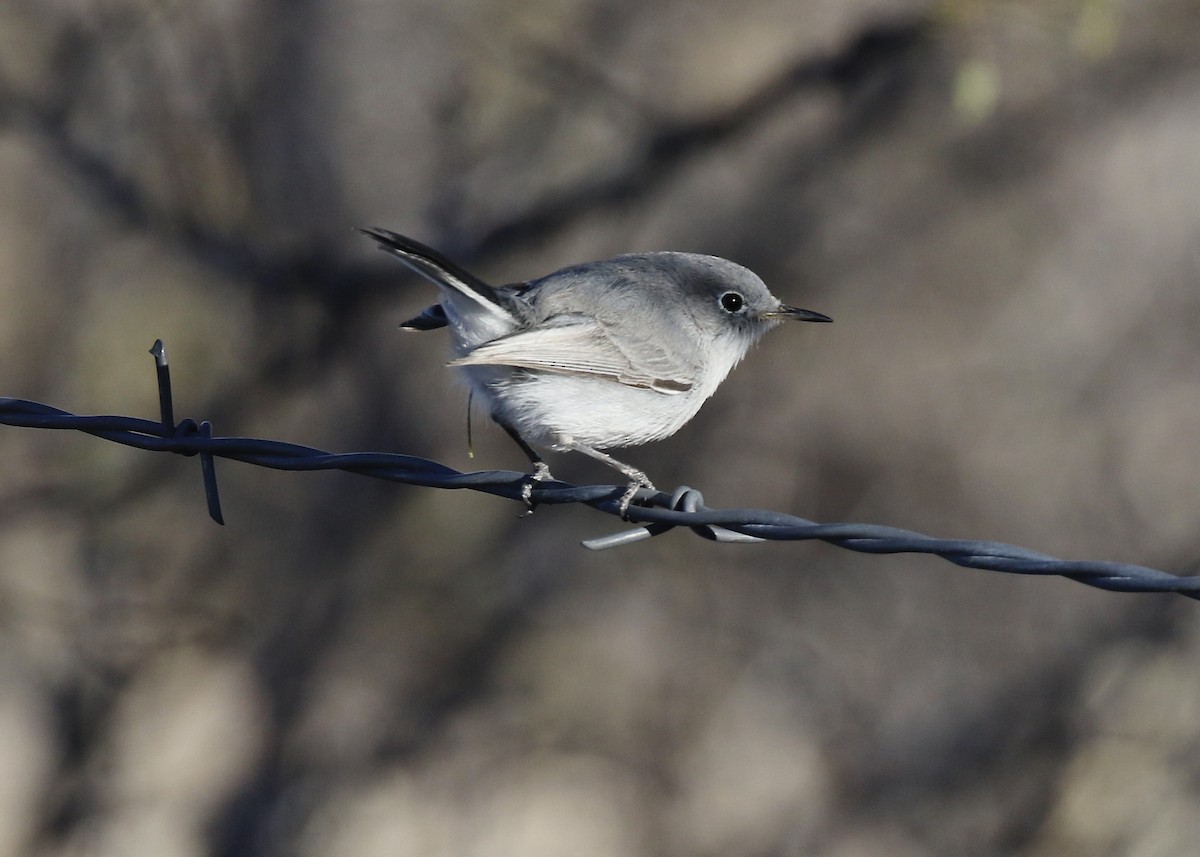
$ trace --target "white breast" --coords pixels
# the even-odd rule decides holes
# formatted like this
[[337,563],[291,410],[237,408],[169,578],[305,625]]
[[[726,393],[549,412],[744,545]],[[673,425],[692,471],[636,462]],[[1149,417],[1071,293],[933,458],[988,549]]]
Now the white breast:
[[476,392],[485,399],[493,414],[513,427],[528,441],[552,448],[560,448],[566,438],[599,449],[641,445],[671,436],[693,417],[728,374],[732,365],[711,367],[698,385],[684,392],[668,393],[622,384],[609,379],[544,372],[534,372],[495,366],[462,366]]

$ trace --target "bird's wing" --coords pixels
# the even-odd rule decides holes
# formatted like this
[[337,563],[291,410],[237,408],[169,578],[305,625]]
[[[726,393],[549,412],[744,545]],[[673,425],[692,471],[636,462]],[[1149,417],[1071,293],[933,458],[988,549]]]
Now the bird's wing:
[[503,365],[566,374],[604,378],[630,386],[649,389],[668,394],[682,393],[692,388],[695,382],[683,363],[655,343],[614,336],[610,330],[594,319],[568,317],[508,335],[485,343],[449,364],[456,366],[479,365]]

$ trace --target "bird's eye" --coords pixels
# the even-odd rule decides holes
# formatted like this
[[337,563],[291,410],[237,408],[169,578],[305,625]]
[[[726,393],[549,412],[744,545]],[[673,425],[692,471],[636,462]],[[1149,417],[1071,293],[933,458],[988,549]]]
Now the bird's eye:
[[741,310],[745,304],[745,299],[740,293],[730,291],[720,295],[719,302],[722,308],[729,313],[735,313]]

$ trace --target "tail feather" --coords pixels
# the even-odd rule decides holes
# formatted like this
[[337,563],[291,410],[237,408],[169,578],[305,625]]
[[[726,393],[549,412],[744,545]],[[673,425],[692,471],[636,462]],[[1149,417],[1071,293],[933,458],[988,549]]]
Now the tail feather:
[[448,319],[444,309],[439,303],[429,307],[416,316],[402,323],[399,328],[406,330],[419,331],[432,330],[448,326]]
[[364,228],[359,230],[377,242],[380,248],[397,257],[410,268],[441,287],[449,288],[491,311],[505,312],[494,288],[468,272],[433,249],[410,238],[388,230],[377,228]]

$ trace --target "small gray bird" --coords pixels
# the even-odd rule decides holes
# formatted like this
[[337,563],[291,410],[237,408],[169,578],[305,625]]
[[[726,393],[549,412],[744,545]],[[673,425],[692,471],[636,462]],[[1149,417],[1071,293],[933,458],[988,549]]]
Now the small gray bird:
[[[530,445],[581,452],[618,470],[630,481],[619,510],[624,514],[639,488],[655,489],[646,474],[604,453],[604,449],[638,445],[667,438],[688,422],[758,339],[783,320],[830,322],[826,315],[782,304],[753,272],[719,257],[673,252],[640,253],[571,266],[529,282],[494,288],[423,244],[385,229],[362,229],[384,249],[439,287],[440,301],[400,326],[419,331],[449,327],[456,357],[449,362],[466,376],[472,392],[487,404],[491,417],[521,446],[534,468],[532,480],[550,480],[550,470]],[[524,498],[529,503],[533,484],[525,485]]]

